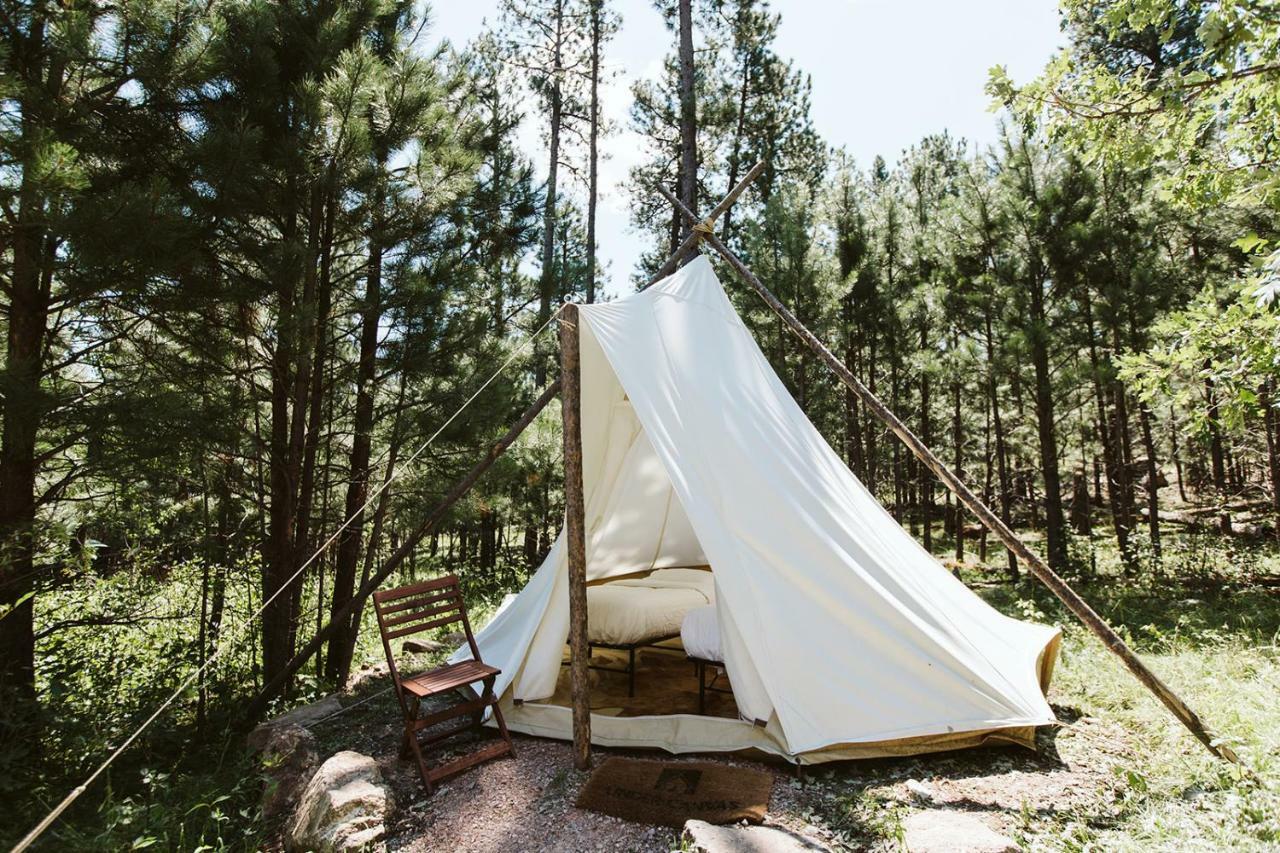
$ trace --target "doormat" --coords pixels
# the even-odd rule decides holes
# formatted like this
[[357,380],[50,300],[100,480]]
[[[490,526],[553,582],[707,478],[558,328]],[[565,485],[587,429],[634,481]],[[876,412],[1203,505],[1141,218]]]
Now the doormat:
[[610,757],[594,771],[578,798],[577,807],[636,822],[679,827],[692,818],[711,823],[761,822],[767,810],[774,778],[767,772],[709,762],[669,762],[637,760]]

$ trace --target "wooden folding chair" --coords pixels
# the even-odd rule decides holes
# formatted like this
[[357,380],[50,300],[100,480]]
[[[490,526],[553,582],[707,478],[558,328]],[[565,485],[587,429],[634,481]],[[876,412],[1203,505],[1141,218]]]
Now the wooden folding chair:
[[[373,594],[381,636],[390,672],[404,716],[404,735],[400,753],[402,759],[414,756],[428,796],[441,779],[492,758],[514,753],[512,741],[493,691],[494,682],[500,670],[483,663],[469,621],[457,577],[450,576]],[[409,677],[401,677],[390,645],[393,640],[459,622],[462,624],[473,659],[447,665]],[[424,748],[481,725],[485,708],[491,706],[502,740],[472,753],[435,767],[428,767],[423,754]],[[421,705],[424,699],[480,683],[484,683],[478,697],[423,715]],[[419,732],[436,724],[469,714],[470,721],[420,739]]]

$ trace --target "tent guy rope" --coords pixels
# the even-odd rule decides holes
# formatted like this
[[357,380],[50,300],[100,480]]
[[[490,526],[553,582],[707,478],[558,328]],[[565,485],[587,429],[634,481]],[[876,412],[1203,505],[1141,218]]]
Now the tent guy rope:
[[[558,309],[534,333],[523,340],[502,363],[405,461],[397,470],[390,473],[368,496],[364,504],[341,524],[293,574],[275,590],[245,622],[239,633],[224,641],[200,667],[184,679],[174,691],[79,785],[73,789],[12,848],[12,853],[23,853],[126,751],[130,748],[159,717],[226,652],[243,640],[251,627],[273,601],[293,583],[340,535],[361,513],[429,448],[434,442],[523,352],[529,345],[544,333],[559,316],[562,309]],[[545,404],[551,392],[559,389],[557,383],[546,389],[532,411],[535,415]],[[384,563],[383,573],[369,581],[381,582],[389,568]],[[348,605],[348,609],[365,597],[357,594]],[[392,570],[401,560],[394,557],[388,561]],[[336,619],[326,627],[332,629]]]
[[[1020,559],[1028,565],[1031,570],[1104,645],[1119,658],[1134,676],[1164,704],[1168,709],[1214,756],[1237,765],[1243,764],[1234,751],[1211,732],[1198,715],[1162,681],[1078,593],[1011,529],[886,406],[806,327],[714,233],[695,228],[692,233],[715,250],[833,373],[862,400],[867,407],[956,495],[958,499]],[[687,222],[700,225],[703,220],[663,186],[656,189],[670,202]]]

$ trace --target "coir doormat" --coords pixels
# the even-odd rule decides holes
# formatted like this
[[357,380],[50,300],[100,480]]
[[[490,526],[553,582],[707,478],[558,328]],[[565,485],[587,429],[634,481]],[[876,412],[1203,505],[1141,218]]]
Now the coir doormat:
[[708,762],[669,762],[637,760],[610,757],[594,771],[577,800],[577,807],[637,822],[681,827],[689,818],[715,823],[730,823],[744,820],[759,823],[766,813],[773,783],[772,776],[766,772]]

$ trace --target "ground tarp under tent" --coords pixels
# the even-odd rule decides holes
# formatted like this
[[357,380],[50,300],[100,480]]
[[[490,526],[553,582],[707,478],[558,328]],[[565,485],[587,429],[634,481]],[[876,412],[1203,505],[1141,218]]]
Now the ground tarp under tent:
[[[615,581],[670,567],[710,567],[723,664],[733,691],[735,718],[686,712],[627,715],[592,713],[592,742],[606,746],[651,747],[677,752],[760,750],[800,763],[948,749],[996,740],[1030,743],[1035,727],[1055,722],[1045,696],[1060,638],[1054,628],[1017,621],[998,613],[948,572],[890,516],[821,436],[778,378],[728,299],[708,259],[700,256],[678,272],[642,292],[611,303],[580,306],[581,406],[588,584],[626,591]],[[569,625],[568,558],[563,533],[529,583],[477,636],[484,661],[503,670],[497,684],[511,729],[571,740],[571,709],[557,698]],[[636,693],[662,687],[639,679]]]

